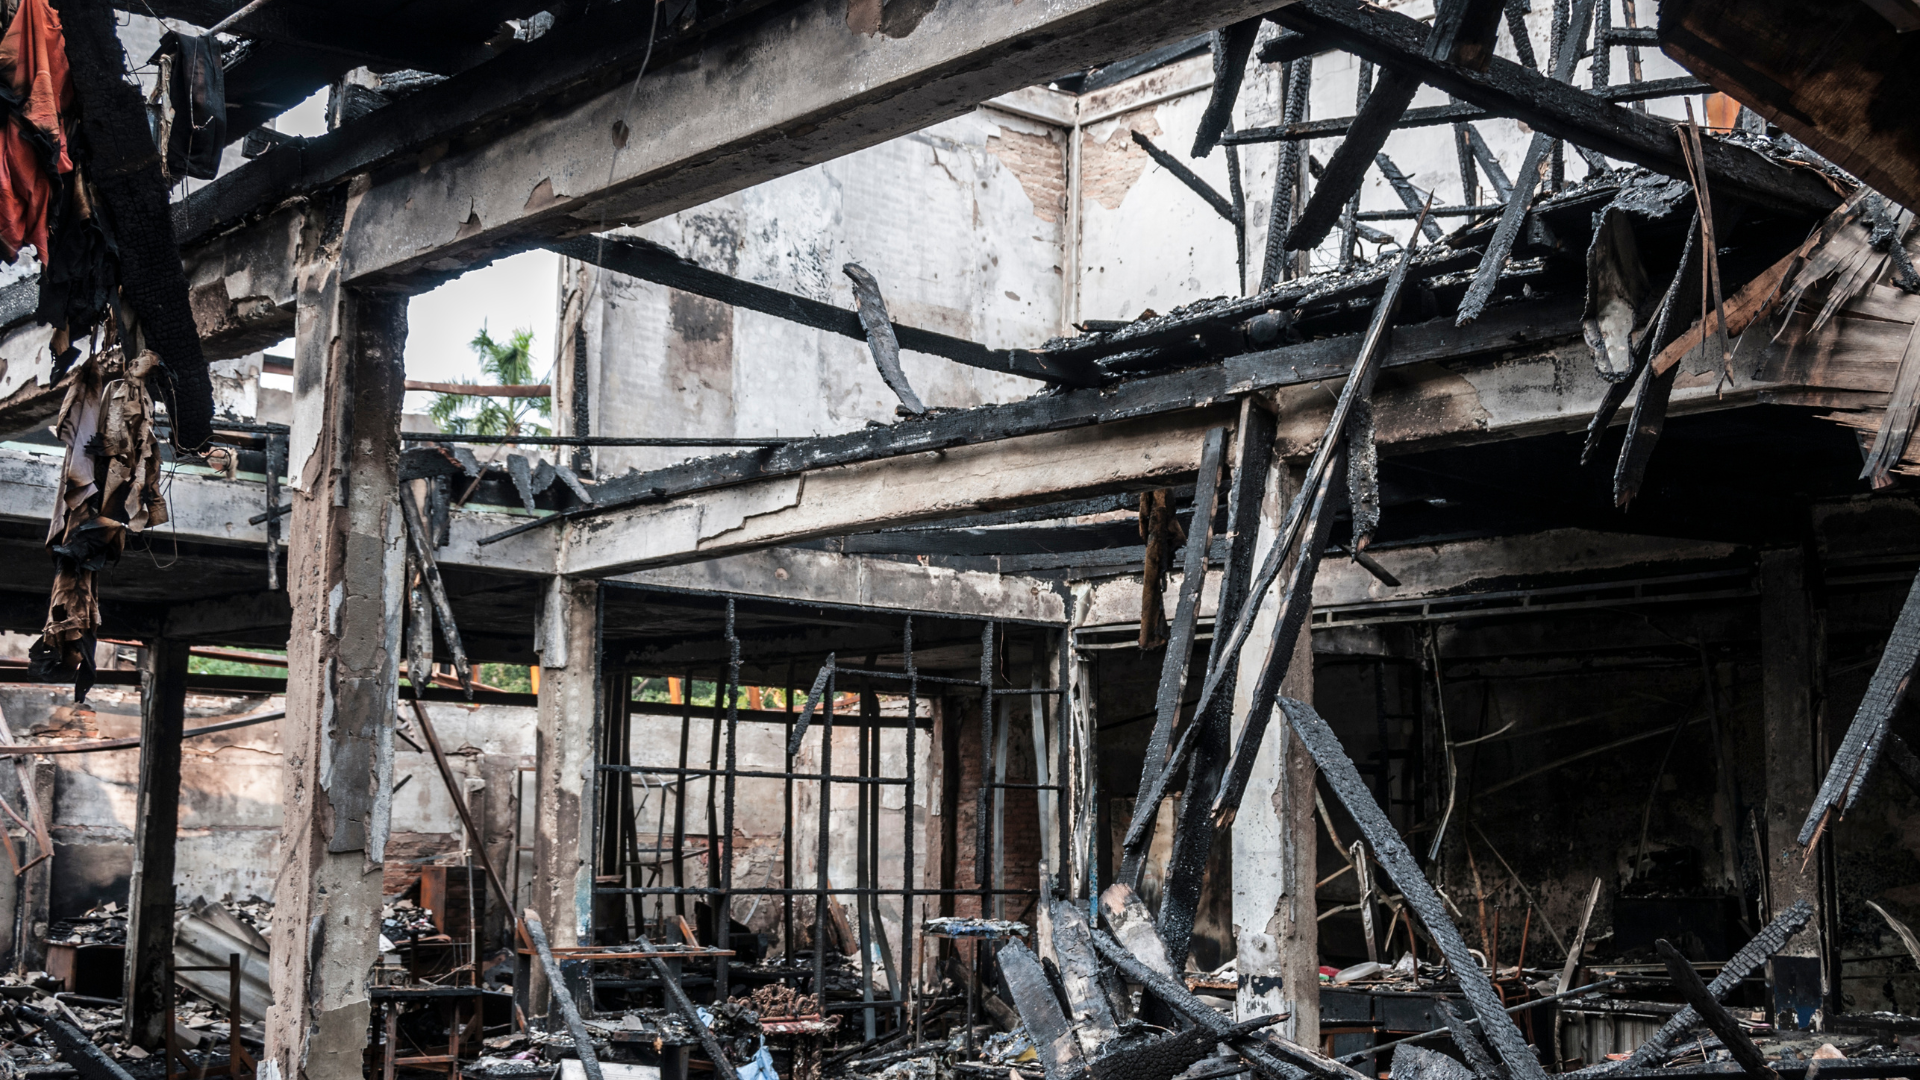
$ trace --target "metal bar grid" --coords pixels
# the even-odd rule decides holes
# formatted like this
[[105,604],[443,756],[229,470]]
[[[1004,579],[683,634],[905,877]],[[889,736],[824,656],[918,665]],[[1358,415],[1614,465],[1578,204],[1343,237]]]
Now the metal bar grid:
[[[636,709],[630,700],[610,701],[603,718],[596,771],[629,777],[622,790],[638,782],[657,798],[655,830],[662,835],[643,849],[640,816],[631,798],[603,802],[629,812],[604,814],[603,825],[630,834],[595,845],[605,859],[618,851],[625,866],[597,868],[594,895],[628,906],[632,922],[604,929],[627,936],[674,915],[685,916],[693,899],[704,901],[715,915],[708,944],[730,956],[730,915],[735,897],[814,898],[812,972],[793,971],[782,976],[810,989],[821,1013],[856,1012],[875,1030],[886,1015],[897,1025],[919,1022],[916,990],[923,975],[915,908],[929,897],[978,896],[985,914],[1000,897],[1037,897],[1039,889],[1005,889],[999,867],[984,859],[976,862],[977,881],[964,888],[916,888],[915,819],[919,714],[923,683],[962,697],[978,689],[986,702],[1019,695],[1066,704],[1062,688],[1036,685],[1015,688],[998,685],[1004,639],[995,623],[983,626],[981,677],[976,680],[925,674],[917,666],[912,615],[903,617],[900,639],[905,670],[879,670],[872,655],[862,666],[840,666],[829,656],[822,674],[818,769],[798,768],[792,732],[808,727],[808,714],[795,706],[794,694],[804,683],[791,661],[784,679],[786,698],[782,711],[751,707],[755,715],[782,717],[788,729],[785,768],[741,768],[737,740],[741,710],[741,645],[730,600],[724,624],[728,658],[711,706],[693,704],[693,671],[686,672],[675,706],[681,727],[678,765],[633,764],[628,749],[611,743],[633,738],[630,719]],[[741,780],[777,781],[783,785],[782,820],[788,840],[796,839],[796,784],[820,784],[814,881],[798,882],[792,842],[783,845],[777,884],[747,885],[733,881],[732,846]],[[827,1002],[825,941],[830,940],[829,905],[844,897],[856,897],[863,991],[860,1002]],[[829,878],[834,785],[851,784],[858,790],[857,881],[852,887],[835,885]],[[898,886],[880,885],[881,819],[879,789],[903,788],[908,809],[902,816],[902,876]],[[706,847],[689,851],[688,801],[700,795],[689,790],[697,780],[706,780]],[[905,776],[882,776],[881,730],[905,729]],[[904,683],[908,714],[904,724],[882,717],[875,682]],[[835,724],[857,727],[856,767],[834,771],[833,732]],[[862,682],[859,716],[840,716],[835,703],[840,675]],[[695,711],[710,714],[707,763],[689,761]],[[1000,798],[1005,790],[1064,791],[1061,783],[1000,783],[980,785],[982,803]],[[903,956],[896,964],[888,931],[896,916],[882,914],[880,899],[898,897],[897,933]],[[988,780],[996,774],[991,706],[981,733]],[[719,960],[711,979],[697,978],[722,998],[728,988],[727,962]],[[685,860],[706,855],[706,882],[687,881]],[[781,926],[788,944],[795,941],[794,904],[782,904]],[[626,688],[609,698],[632,699],[636,675],[622,671],[615,681]],[[651,989],[651,981],[602,980],[605,989]],[[876,968],[883,970],[895,994],[876,995]],[[980,841],[991,846],[993,826],[986,823]],[[671,844],[664,837],[668,814],[673,818]]]

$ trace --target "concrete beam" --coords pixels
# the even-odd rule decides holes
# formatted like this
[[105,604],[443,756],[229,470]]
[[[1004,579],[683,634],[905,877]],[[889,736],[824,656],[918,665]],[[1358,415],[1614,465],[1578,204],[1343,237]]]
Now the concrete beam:
[[911,612],[937,612],[954,616],[1061,625],[1067,621],[1066,595],[1060,583],[1034,578],[929,567],[913,563],[794,548],[775,548],[616,576],[612,581],[652,588],[728,594],[777,600]]
[[[872,34],[851,28],[843,1],[811,0],[718,38],[693,57],[586,100],[547,112],[471,150],[420,154],[413,167],[384,171],[363,197],[357,226],[342,238],[343,281],[419,291],[506,254],[606,226],[643,223],[965,113],[977,104],[1050,78],[1269,11],[1275,0],[1199,0],[1179,5],[1140,0],[941,0],[916,19],[902,18]],[[202,331],[258,338],[269,315],[258,301],[288,308],[308,207],[296,205],[268,213],[252,225],[194,246],[187,254]],[[214,355],[232,355],[237,345],[208,343]]]
[[602,577],[911,521],[1039,504],[1075,495],[1166,486],[1197,471],[1202,437],[1209,427],[1231,420],[1232,410],[1217,407],[829,468],[709,491],[584,519],[570,526],[562,548],[561,572],[569,576]]

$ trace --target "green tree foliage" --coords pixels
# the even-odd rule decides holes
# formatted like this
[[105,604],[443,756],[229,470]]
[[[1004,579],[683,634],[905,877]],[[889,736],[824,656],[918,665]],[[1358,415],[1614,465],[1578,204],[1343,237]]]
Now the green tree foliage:
[[[534,420],[551,418],[551,398],[499,398],[437,393],[427,412],[440,429],[446,433],[497,436],[527,435],[542,436],[549,434],[549,427]],[[532,329],[517,330],[504,342],[496,341],[484,324],[469,344],[476,356],[485,385],[525,385],[533,383],[531,347],[534,337]],[[467,385],[474,385],[471,380],[460,380]]]

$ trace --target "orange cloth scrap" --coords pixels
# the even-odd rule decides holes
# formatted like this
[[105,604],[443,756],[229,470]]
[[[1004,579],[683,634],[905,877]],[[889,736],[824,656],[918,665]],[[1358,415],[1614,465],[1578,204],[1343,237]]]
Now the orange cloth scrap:
[[18,111],[0,126],[0,252],[9,261],[15,260],[22,245],[32,244],[44,262],[48,249],[48,219],[58,192],[58,176],[73,171],[64,130],[65,118],[73,112],[75,98],[67,61],[61,22],[47,0],[24,0],[0,40],[0,75]]

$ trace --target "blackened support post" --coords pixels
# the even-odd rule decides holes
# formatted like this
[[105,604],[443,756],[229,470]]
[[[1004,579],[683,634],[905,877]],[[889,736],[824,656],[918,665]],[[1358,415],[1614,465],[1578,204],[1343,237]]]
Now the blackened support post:
[[124,958],[125,1015],[124,1030],[127,1043],[153,1049],[164,1041],[166,1008],[173,991],[167,968],[172,956],[175,909],[174,867],[178,822],[181,759],[189,649],[186,641],[160,636],[148,642],[141,660],[141,742],[132,873],[129,887],[127,941]]
[[[1767,857],[1765,892],[1773,915],[1804,899],[1817,913],[1822,905],[1821,862],[1796,842],[1801,814],[1813,800],[1819,775],[1818,736],[1819,619],[1809,596],[1809,561],[1801,548],[1762,551],[1760,560],[1762,709]],[[1792,937],[1770,962],[1774,1021],[1784,1028],[1809,1029],[1821,1004],[1821,919],[1816,917],[1813,926]]]

